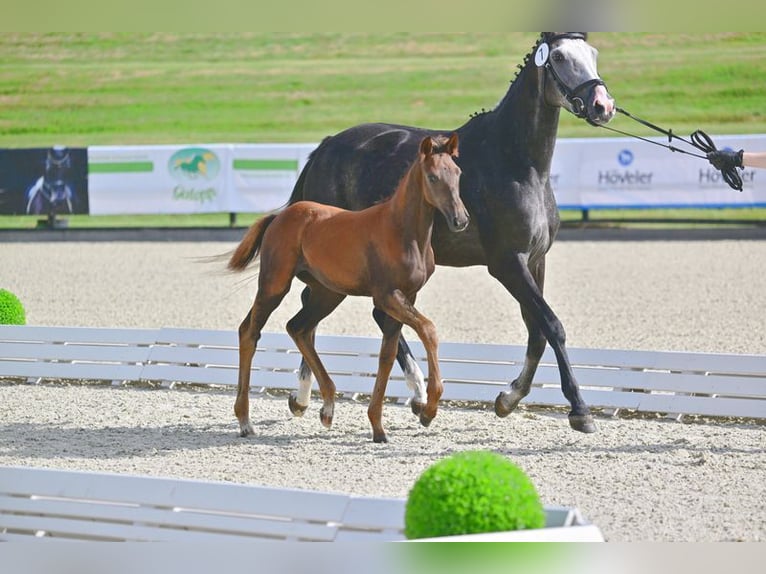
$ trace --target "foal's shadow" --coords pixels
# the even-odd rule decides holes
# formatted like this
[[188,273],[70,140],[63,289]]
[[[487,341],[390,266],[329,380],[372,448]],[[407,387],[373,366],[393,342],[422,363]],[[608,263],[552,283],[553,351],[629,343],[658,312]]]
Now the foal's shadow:
[[317,420],[315,429],[302,429],[285,427],[286,420],[273,418],[253,421],[255,435],[245,438],[239,437],[237,421],[224,423],[174,424],[159,426],[105,426],[100,428],[52,427],[48,424],[28,423],[0,424],[0,456],[41,459],[48,458],[99,458],[110,459],[158,456],[177,451],[201,451],[220,448],[235,448],[240,446],[257,445],[287,447],[303,445],[308,442],[320,444],[330,448],[352,448],[371,441],[371,433],[351,430],[341,432],[323,429]]

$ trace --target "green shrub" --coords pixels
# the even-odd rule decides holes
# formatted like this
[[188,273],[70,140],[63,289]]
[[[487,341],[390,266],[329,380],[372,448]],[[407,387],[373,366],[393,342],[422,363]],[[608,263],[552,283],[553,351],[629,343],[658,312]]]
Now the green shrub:
[[14,294],[9,291],[4,289],[0,289],[0,324],[11,325],[22,325],[26,324],[26,317],[24,308],[20,300]]
[[487,451],[468,451],[455,454],[437,462],[423,472],[409,493],[405,513],[405,534],[408,539],[423,538],[524,529],[542,528],[545,523],[545,513],[533,483],[523,471],[503,456]]

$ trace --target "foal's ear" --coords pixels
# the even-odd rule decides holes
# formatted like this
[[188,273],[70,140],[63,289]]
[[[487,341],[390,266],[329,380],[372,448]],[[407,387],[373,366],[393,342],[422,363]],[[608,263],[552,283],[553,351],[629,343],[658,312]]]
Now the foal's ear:
[[453,132],[450,137],[446,145],[446,149],[449,154],[453,157],[458,157],[458,136],[457,132]]
[[425,137],[422,141],[420,147],[420,153],[426,156],[432,155],[433,151],[433,142],[431,137]]

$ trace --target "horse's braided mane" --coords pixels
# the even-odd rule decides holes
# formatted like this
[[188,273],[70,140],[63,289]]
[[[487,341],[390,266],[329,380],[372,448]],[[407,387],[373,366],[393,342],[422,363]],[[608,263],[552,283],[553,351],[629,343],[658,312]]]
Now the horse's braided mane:
[[[517,69],[510,83],[509,90],[516,80],[521,72],[528,64],[532,56],[535,52],[540,44],[546,37],[546,33],[542,32],[532,48],[524,57],[522,63],[517,65]],[[474,118],[488,113],[492,110],[487,110],[483,107],[481,111],[470,114],[470,118]]]
[[[553,32],[542,32],[531,50],[524,56],[522,64],[518,64],[514,77],[510,82],[509,91],[520,74],[520,73],[527,65],[539,46],[544,41],[549,41],[550,38],[557,34]],[[473,112],[469,117],[474,118],[488,113],[492,110],[487,110],[482,108],[480,112]],[[583,33],[583,37],[587,42],[587,33]]]

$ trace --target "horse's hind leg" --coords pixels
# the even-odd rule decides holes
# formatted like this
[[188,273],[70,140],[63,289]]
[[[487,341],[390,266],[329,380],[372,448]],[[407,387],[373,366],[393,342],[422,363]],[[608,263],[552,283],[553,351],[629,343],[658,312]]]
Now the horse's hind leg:
[[[396,360],[403,372],[407,386],[412,392],[411,408],[414,415],[418,415],[421,413],[426,401],[426,386],[424,376],[414,357],[412,352],[403,336],[401,334],[398,338],[398,343],[396,355]],[[373,317],[380,328],[383,331],[387,315],[382,311],[376,308],[373,311]]]
[[[312,284],[307,297],[303,301],[303,308],[287,323],[287,331],[295,342],[305,361],[317,379],[323,401],[323,406],[320,410],[320,420],[327,429],[331,426],[334,414],[335,394],[335,386],[317,354],[314,344],[316,325],[328,315],[345,299],[345,295],[334,292],[318,284]],[[309,398],[291,395],[290,406],[294,413],[295,404],[305,410]],[[297,402],[302,398],[306,399],[306,405]]]
[[[581,432],[590,433],[597,430],[590,410],[581,395],[567,353],[565,343],[566,336],[563,326],[543,297],[527,265],[526,258],[520,254],[511,252],[490,264],[489,272],[502,283],[519,302],[527,315],[535,321],[556,355],[563,393],[570,403],[572,408],[569,414],[569,423],[572,428]],[[501,393],[496,400],[496,413],[499,407],[501,413],[512,411],[518,403],[513,388],[510,393]]]

